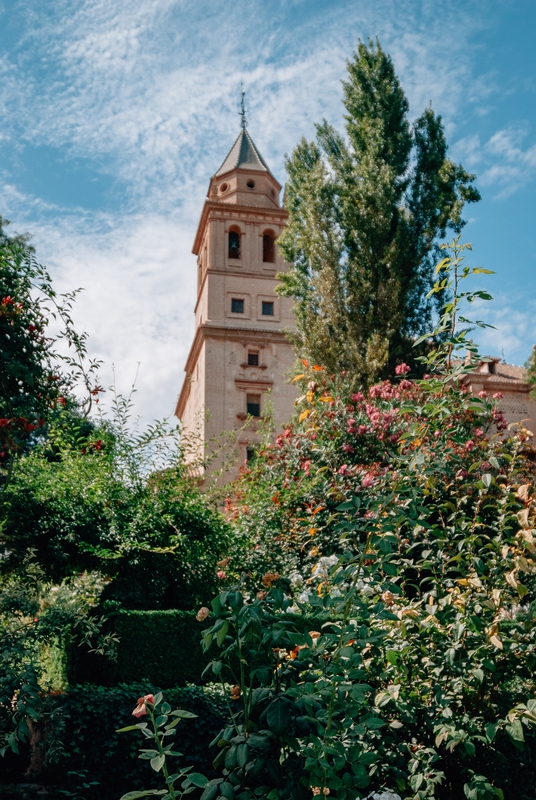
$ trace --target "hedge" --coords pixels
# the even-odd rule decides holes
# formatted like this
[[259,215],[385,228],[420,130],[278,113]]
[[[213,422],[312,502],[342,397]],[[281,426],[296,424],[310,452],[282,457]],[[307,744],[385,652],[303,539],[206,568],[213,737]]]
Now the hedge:
[[182,686],[191,683],[199,684],[204,682],[201,676],[206,665],[210,660],[209,656],[203,653],[200,641],[204,625],[196,621],[194,612],[172,610],[140,611],[129,610],[114,612],[108,615],[107,630],[116,632],[120,640],[117,649],[117,660],[112,660],[101,655],[90,653],[84,648],[72,647],[69,653],[68,680],[69,685],[80,683],[93,683],[103,686],[112,686],[122,683],[147,680],[164,688]]
[[[87,684],[74,687],[66,693],[53,698],[55,729],[45,726],[48,732],[46,745],[53,746],[59,760],[45,767],[31,779],[42,785],[53,798],[71,797],[80,800],[117,800],[128,791],[159,786],[158,779],[147,761],[138,759],[138,752],[144,741],[138,732],[116,733],[117,729],[133,723],[132,713],[138,697],[159,691],[159,687],[150,682],[104,687]],[[194,719],[182,720],[175,738],[176,747],[184,756],[175,762],[193,766],[195,770],[212,777],[216,776],[211,766],[218,748],[210,749],[210,743],[225,724],[228,706],[221,688],[217,686],[189,686],[164,690],[166,699],[174,708],[181,707],[199,715]],[[28,765],[29,753],[25,747],[25,759],[16,758],[9,751],[3,760],[2,777],[14,783],[24,781],[24,771]]]

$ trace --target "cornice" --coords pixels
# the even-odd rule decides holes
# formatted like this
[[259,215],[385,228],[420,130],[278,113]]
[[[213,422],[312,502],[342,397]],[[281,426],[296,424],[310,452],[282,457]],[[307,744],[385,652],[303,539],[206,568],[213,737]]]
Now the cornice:
[[221,215],[216,215],[215,219],[231,219],[238,217],[249,219],[261,219],[266,216],[271,220],[278,219],[282,225],[288,219],[288,213],[286,209],[280,207],[272,208],[259,206],[237,205],[206,199],[203,208],[199,222],[192,250],[193,254],[198,255],[202,240],[202,236],[206,226],[209,215],[213,212],[221,212]]

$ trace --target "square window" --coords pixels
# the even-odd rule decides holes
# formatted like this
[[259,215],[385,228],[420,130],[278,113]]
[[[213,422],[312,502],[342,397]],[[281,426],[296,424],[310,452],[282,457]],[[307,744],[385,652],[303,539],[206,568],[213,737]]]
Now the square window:
[[247,447],[246,450],[246,459],[247,463],[250,463],[254,461],[256,453],[255,454],[255,449],[252,447]]
[[266,301],[262,301],[262,315],[271,316],[275,315],[274,314],[274,303],[272,302]]
[[260,417],[260,395],[250,395],[248,394],[246,399],[247,407],[247,414],[257,418]]
[[250,366],[258,366],[259,364],[259,354],[257,353],[252,352],[248,352],[248,356],[247,363]]
[[231,309],[232,313],[240,313],[240,314],[244,313],[244,300],[242,299],[232,298],[231,303]]

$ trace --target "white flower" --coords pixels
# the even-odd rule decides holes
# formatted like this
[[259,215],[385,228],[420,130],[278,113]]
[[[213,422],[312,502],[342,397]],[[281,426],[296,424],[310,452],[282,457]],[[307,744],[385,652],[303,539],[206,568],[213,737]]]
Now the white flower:
[[298,606],[294,605],[292,605],[287,609],[287,613],[293,614],[297,614],[301,613],[301,612]]
[[361,591],[363,595],[364,595],[368,597],[374,595],[374,589],[369,585],[365,585]]
[[308,602],[309,594],[307,591],[303,591],[298,597],[298,601],[302,603],[304,603]]
[[386,789],[379,792],[369,794],[368,798],[371,800],[401,800],[401,797],[397,794],[388,789]]
[[290,575],[289,580],[292,588],[300,588],[303,586],[304,580],[303,576],[299,572],[295,572]]

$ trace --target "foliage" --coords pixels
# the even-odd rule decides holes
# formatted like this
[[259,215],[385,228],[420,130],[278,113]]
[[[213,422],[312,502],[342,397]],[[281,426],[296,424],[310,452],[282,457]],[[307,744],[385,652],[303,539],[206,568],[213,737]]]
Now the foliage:
[[112,579],[106,586],[103,596],[109,608],[191,608],[216,590],[217,580],[215,562],[228,546],[228,527],[191,478],[179,440],[179,430],[165,422],[156,423],[143,433],[130,426],[131,402],[119,397],[115,401],[113,419],[102,417],[91,434],[66,424],[62,415],[50,428],[47,440],[15,464],[12,479],[1,500],[0,514],[4,520],[0,540],[9,554],[2,567],[9,570],[29,547],[33,548],[48,577],[56,581],[76,572],[95,569]]
[[527,370],[527,382],[532,386],[531,395],[532,398],[536,398],[536,346],[534,346],[530,357],[527,362],[525,366]]
[[[29,553],[19,570],[3,580],[0,589],[0,707],[3,711],[0,754],[4,756],[8,749],[18,753],[20,744],[31,739],[39,722],[51,716],[43,690],[57,687],[52,684],[54,676],[50,674],[50,650],[76,639],[81,647],[94,649],[102,654],[113,655],[114,635],[102,631],[104,619],[90,615],[102,589],[102,582],[98,575],[85,575],[66,580],[59,585],[52,585],[45,580],[41,569],[34,559],[34,553]],[[51,745],[50,754],[55,750]]]
[[[91,383],[96,364],[92,362],[86,367],[86,337],[75,332],[70,314],[76,292],[58,295],[53,288],[48,271],[36,261],[33,248],[28,244],[28,237],[19,235],[11,237],[6,233],[7,221],[0,218],[0,466],[5,467],[0,476],[5,479],[13,455],[25,451],[57,408],[73,403],[70,392],[76,381],[82,379],[88,391],[87,412],[95,391]],[[64,340],[68,346],[66,353],[59,351],[54,340],[47,333],[51,323],[63,325],[55,340]]]
[[[279,800],[329,793],[345,800],[389,789],[406,798],[531,798],[536,777],[536,701],[533,676],[536,665],[535,475],[536,452],[525,429],[513,427],[505,437],[507,423],[494,398],[470,396],[456,378],[457,361],[449,374],[432,353],[428,361],[441,369],[419,381],[409,381],[407,365],[398,365],[395,377],[356,393],[352,374],[329,375],[322,367],[308,365],[296,380],[304,391],[298,401],[298,416],[273,445],[266,445],[227,501],[227,511],[244,540],[245,561],[237,551],[226,567],[230,585],[212,604],[212,625],[204,631],[205,647],[215,649],[211,672],[235,683],[231,695],[236,711],[220,738],[222,782],[207,789],[203,799],[264,796]],[[447,326],[444,358],[456,347],[457,329]],[[302,619],[314,609],[319,620],[315,630],[303,633]],[[445,310],[441,325],[460,310],[456,294]],[[447,268],[459,265],[459,251]]]
[[[165,800],[175,800],[193,792],[196,787],[205,788],[209,780],[200,773],[192,772],[192,767],[186,767],[170,774],[167,759],[184,755],[174,749],[175,740],[168,738],[177,735],[177,727],[183,719],[191,719],[197,716],[183,709],[171,710],[171,706],[163,698],[162,692],[155,695],[149,694],[139,699],[133,715],[137,717],[148,716],[150,721],[140,722],[121,729],[117,733],[138,730],[145,739],[144,744],[149,746],[141,749],[139,758],[150,762],[151,768],[157,773],[161,772],[164,780],[164,789],[138,790],[124,794],[121,800],[137,800],[142,797],[151,796],[161,796]],[[180,790],[176,785],[180,780]]]
[[145,679],[164,688],[202,682],[202,672],[208,662],[207,656],[203,653],[199,638],[199,631],[194,612],[174,610],[142,611],[123,611],[109,613],[105,630],[114,631],[118,638],[116,659],[84,654],[79,648],[71,649],[69,655],[70,664],[69,675],[70,683],[96,682],[103,686],[108,686]]
[[408,103],[389,56],[377,45],[360,43],[353,60],[348,63],[348,80],[343,84],[346,113],[346,139],[325,121],[317,127],[316,142],[302,140],[286,163],[288,177],[285,205],[289,213],[288,225],[277,243],[292,268],[281,276],[280,293],[294,298],[298,332],[294,339],[301,354],[331,371],[350,370],[357,383],[368,384],[389,374],[401,359],[415,364],[414,339],[430,329],[434,307],[433,299],[426,296],[433,283],[432,270],[437,241],[445,236],[447,228],[459,233],[464,223],[461,216],[464,202],[475,202],[481,197],[472,184],[475,177],[448,159],[442,120],[430,107],[409,127]]
[[[88,800],[117,800],[125,790],[133,791],[140,786],[158,787],[159,778],[146,760],[138,759],[138,743],[135,734],[118,734],[116,728],[130,724],[137,698],[160,691],[158,684],[144,682],[116,686],[109,688],[91,684],[73,686],[68,692],[49,696],[47,701],[56,715],[56,724],[62,719],[62,726],[56,737],[56,755],[53,760],[47,755],[51,740],[45,735],[43,739],[44,763],[37,780],[57,796]],[[184,755],[185,763],[191,764],[195,771],[206,772],[207,758],[213,758],[216,753],[209,745],[224,722],[226,715],[226,703],[218,686],[187,687],[167,689],[165,697],[174,708],[179,707],[196,715],[180,732],[177,744]],[[2,762],[2,774],[14,783],[22,780],[28,757],[27,748],[25,764],[10,753]],[[209,769],[208,774],[212,777],[215,773]]]

